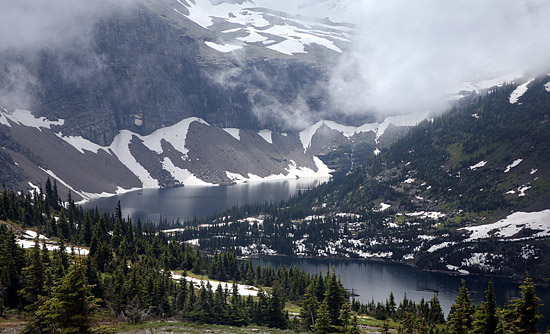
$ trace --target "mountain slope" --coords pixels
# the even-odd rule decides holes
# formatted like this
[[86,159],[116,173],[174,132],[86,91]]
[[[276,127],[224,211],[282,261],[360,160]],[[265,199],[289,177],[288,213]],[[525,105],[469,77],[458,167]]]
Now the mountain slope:
[[550,93],[546,88],[549,77],[534,79],[526,85],[512,84],[490,90],[485,96],[476,99],[467,105],[421,123],[379,155],[372,155],[365,164],[351,172],[294,199],[282,207],[249,207],[225,213],[211,222],[207,229],[183,228],[181,238],[193,240],[204,248],[238,247],[243,254],[289,254],[307,256],[375,257],[411,263],[425,269],[454,271],[460,273],[480,273],[521,277],[527,269],[537,279],[547,281],[550,262]]

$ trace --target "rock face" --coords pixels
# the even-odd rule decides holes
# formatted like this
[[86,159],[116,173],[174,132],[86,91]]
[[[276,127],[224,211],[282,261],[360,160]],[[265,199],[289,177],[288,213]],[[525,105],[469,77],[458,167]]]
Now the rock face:
[[261,2],[193,0],[126,0],[127,5],[84,18],[90,28],[78,30],[70,40],[31,48],[0,48],[0,108],[0,173],[0,181],[13,188],[28,190],[44,182],[47,176],[55,179],[62,191],[71,190],[75,198],[88,199],[125,189],[172,186],[186,184],[225,184],[275,178],[326,175],[329,169],[317,156],[332,154],[338,162],[330,164],[344,171],[352,167],[356,143],[367,144],[359,151],[364,159],[378,146],[378,124],[355,130],[329,121],[329,127],[316,125],[301,132],[296,131],[332,112],[327,96],[328,73],[350,40],[351,25],[293,15],[260,7]]
[[250,47],[238,59],[233,55],[219,52],[207,46],[204,41],[216,38],[214,33],[201,27],[175,11],[172,7],[179,4],[165,0],[152,2],[140,1],[129,9],[99,18],[95,24],[89,40],[85,42],[75,41],[75,45],[64,45],[44,48],[35,52],[6,52],[0,56],[0,80],[14,74],[6,69],[16,66],[24,71],[32,84],[27,86],[28,100],[24,105],[0,102],[11,110],[24,108],[51,119],[65,119],[64,134],[81,136],[101,145],[109,145],[120,130],[126,129],[144,135],[192,116],[199,117],[215,126],[248,129],[279,126],[279,120],[266,113],[254,110],[277,102],[281,104],[291,103],[301,95],[310,109],[318,110],[324,91],[309,89],[327,78],[325,61],[312,61],[311,57],[281,57],[272,52],[259,52]]
[[[317,156],[326,156],[354,143],[361,143],[362,147],[379,147],[374,138],[382,135],[380,124],[370,124],[360,127],[344,127],[332,122],[326,122],[333,127],[315,125],[301,132],[280,133],[269,130],[224,129],[212,125],[199,118],[186,118],[171,126],[157,129],[148,136],[122,129],[109,145],[99,145],[80,136],[73,136],[65,134],[64,119],[53,121],[33,115],[30,111],[18,110],[14,112],[0,111],[0,134],[5,144],[0,151],[2,173],[0,180],[13,188],[32,190],[48,177],[55,179],[62,191],[71,190],[74,198],[91,199],[129,189],[189,185],[206,185],[288,178],[329,176],[330,170]],[[374,154],[373,150],[357,152],[365,157]],[[353,161],[353,156],[344,158]]]

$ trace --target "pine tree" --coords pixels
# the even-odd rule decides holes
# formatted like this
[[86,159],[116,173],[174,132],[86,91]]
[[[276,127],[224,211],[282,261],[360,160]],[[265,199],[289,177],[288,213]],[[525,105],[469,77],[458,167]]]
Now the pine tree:
[[38,236],[37,236],[33,247],[29,255],[29,266],[23,270],[25,282],[24,288],[20,292],[28,305],[24,308],[28,311],[33,312],[37,310],[41,302],[40,297],[46,295],[45,283],[46,281],[44,265],[42,261],[41,252]]
[[347,333],[350,327],[350,323],[351,311],[348,303],[344,303],[341,308],[340,313],[339,320],[340,324],[339,329],[340,327],[340,332],[345,333]]
[[473,328],[472,333],[477,334],[492,334],[496,332],[498,324],[498,314],[497,305],[493,289],[493,283],[491,280],[488,284],[488,288],[486,291],[486,300],[479,306],[474,315]]
[[318,315],[315,323],[313,327],[314,331],[315,332],[319,334],[326,334],[330,332],[332,328],[328,305],[327,301],[325,299],[320,305],[317,311],[317,315]]
[[60,332],[63,333],[90,333],[92,314],[99,300],[92,296],[86,277],[86,268],[79,260],[69,268],[68,272],[53,289],[52,297],[44,302],[39,308],[36,314],[36,320],[29,326],[33,332],[48,333]]
[[347,331],[346,334],[359,334],[359,328],[358,324],[357,317],[355,314],[351,319],[351,321]]
[[315,322],[319,305],[317,298],[315,294],[316,293],[315,282],[311,282],[307,288],[302,303],[300,312],[300,316],[302,323],[306,329],[311,329]]
[[287,317],[284,311],[285,301],[280,287],[277,283],[273,288],[272,296],[269,300],[268,307],[268,326],[270,327],[287,328]]
[[468,291],[465,285],[465,281],[461,279],[461,286],[459,290],[459,294],[455,300],[455,302],[451,307],[447,326],[447,330],[449,334],[468,334],[472,327],[473,307],[469,295]]
[[444,318],[444,314],[440,303],[436,294],[434,294],[434,295],[430,301],[430,305],[428,315],[428,321],[434,324],[440,324],[444,323],[445,319]]
[[338,279],[334,271],[328,274],[326,279],[325,300],[328,306],[329,314],[331,321],[331,325],[336,326],[340,326],[339,318],[341,306],[346,302],[346,292],[341,283]]
[[542,315],[537,311],[540,306],[540,298],[536,297],[535,288],[533,280],[528,276],[520,287],[522,297],[513,301],[513,312],[515,315],[515,319],[513,322],[518,331],[516,332],[519,334],[528,334],[537,333],[537,323],[542,319]]

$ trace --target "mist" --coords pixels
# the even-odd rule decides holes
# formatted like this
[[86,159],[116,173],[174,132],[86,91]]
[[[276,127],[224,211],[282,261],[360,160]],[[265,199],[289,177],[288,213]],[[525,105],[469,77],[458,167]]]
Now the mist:
[[449,2],[392,0],[386,1],[363,0],[359,2],[362,16],[357,33],[350,49],[342,57],[333,72],[329,84],[332,103],[343,113],[356,114],[373,111],[383,115],[422,113],[429,111],[439,111],[449,106],[449,97],[458,93],[465,84],[500,78],[511,80],[520,76],[529,77],[548,73],[550,60],[550,2],[543,0],[526,1],[520,0],[466,0]]
[[39,59],[42,52],[53,51],[50,55],[55,55],[63,79],[77,84],[84,83],[87,79],[101,71],[103,67],[102,55],[93,53],[93,31],[95,23],[100,19],[116,12],[127,12],[137,3],[133,0],[95,0],[91,1],[81,0],[62,0],[42,1],[20,0],[0,1],[0,104],[9,109],[32,108],[36,93],[40,94],[40,82],[35,76],[38,69]]

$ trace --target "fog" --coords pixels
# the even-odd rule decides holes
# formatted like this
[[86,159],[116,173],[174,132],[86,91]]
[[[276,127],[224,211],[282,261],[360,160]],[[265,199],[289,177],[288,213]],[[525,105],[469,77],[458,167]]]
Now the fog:
[[372,110],[382,114],[403,114],[441,110],[448,106],[449,97],[457,93],[465,84],[500,78],[511,80],[519,76],[527,77],[548,73],[550,58],[550,2],[543,0],[526,1],[522,0],[466,0],[447,2],[424,0],[411,1],[401,0],[361,0],[360,5],[361,18],[356,38],[333,72],[330,84],[333,104],[339,106],[342,112],[354,114]]
[[47,47],[59,47],[76,41],[85,42],[89,41],[91,29],[98,18],[115,11],[129,8],[134,2],[130,0],[95,0],[91,1],[81,0],[55,0],[47,1],[25,0],[5,0],[0,2],[0,52],[8,50],[18,51],[23,50],[34,50]]

